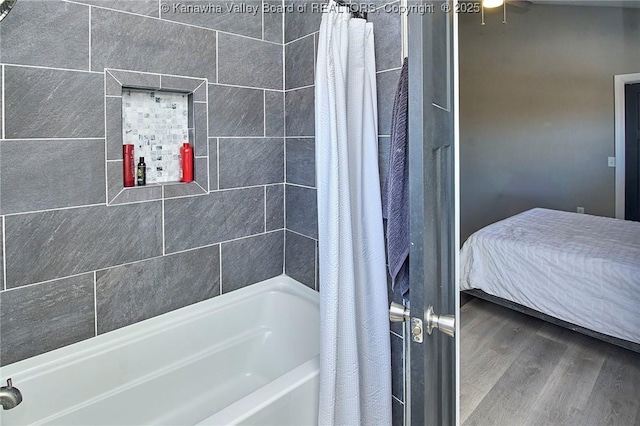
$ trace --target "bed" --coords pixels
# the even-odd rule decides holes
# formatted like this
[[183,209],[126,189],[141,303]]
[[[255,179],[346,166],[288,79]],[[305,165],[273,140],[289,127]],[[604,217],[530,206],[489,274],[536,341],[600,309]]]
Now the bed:
[[487,226],[473,234],[465,243],[461,252],[460,289],[472,294],[611,342],[640,352],[640,223],[616,219],[536,208]]

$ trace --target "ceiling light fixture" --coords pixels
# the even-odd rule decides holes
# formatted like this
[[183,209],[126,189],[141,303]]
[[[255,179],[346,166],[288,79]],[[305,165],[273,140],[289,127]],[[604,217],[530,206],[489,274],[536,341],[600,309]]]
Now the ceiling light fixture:
[[487,9],[496,8],[502,6],[503,8],[503,19],[502,23],[506,25],[506,4],[507,0],[481,0],[481,25],[485,25],[484,14],[484,8],[489,8]]

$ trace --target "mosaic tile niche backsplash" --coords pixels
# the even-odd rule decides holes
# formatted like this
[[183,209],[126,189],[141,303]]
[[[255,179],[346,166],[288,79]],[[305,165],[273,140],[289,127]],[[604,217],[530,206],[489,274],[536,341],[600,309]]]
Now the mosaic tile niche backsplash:
[[146,178],[147,184],[156,184],[180,181],[181,176],[180,161],[180,149],[183,143],[189,141],[188,136],[189,100],[187,94],[167,91],[147,91],[127,89],[123,89],[122,104],[123,144],[134,144],[134,157],[136,165],[143,156],[146,164]]

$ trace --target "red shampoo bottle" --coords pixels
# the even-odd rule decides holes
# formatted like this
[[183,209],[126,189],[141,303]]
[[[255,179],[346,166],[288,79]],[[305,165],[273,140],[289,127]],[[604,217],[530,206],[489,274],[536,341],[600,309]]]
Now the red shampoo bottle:
[[124,144],[123,147],[123,167],[124,187],[131,187],[135,186],[135,173],[134,150],[134,144]]
[[181,157],[181,161],[182,175],[181,182],[189,183],[193,181],[193,150],[189,143],[185,142],[180,150]]

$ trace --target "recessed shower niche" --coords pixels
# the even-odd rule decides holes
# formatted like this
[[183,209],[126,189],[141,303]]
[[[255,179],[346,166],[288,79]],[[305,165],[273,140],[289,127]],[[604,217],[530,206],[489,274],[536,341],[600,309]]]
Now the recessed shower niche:
[[[130,187],[137,183],[135,172],[141,163],[145,163],[145,185],[171,182],[181,182],[181,149],[184,143],[192,143],[189,139],[189,95],[185,93],[162,91],[152,91],[123,88],[122,105],[123,148],[132,148],[131,181]],[[124,158],[123,173],[127,172],[127,162]],[[126,177],[124,185],[127,186]]]
[[[208,133],[207,114],[207,79],[107,69],[105,73],[106,154],[107,164],[107,204],[117,204],[193,195],[206,194],[209,190],[209,162],[207,146]],[[183,167],[181,150],[185,142],[189,144],[186,158],[192,158],[193,181],[189,183],[181,182]],[[145,171],[145,185],[138,185],[138,166]],[[142,165],[140,158],[145,158]]]

